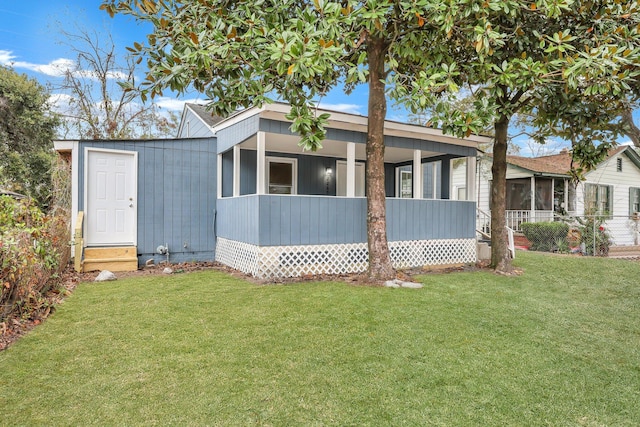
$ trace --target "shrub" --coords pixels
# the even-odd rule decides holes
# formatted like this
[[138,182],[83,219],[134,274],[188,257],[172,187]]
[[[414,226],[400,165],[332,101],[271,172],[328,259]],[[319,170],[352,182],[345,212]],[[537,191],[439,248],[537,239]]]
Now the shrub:
[[576,218],[579,225],[579,229],[581,237],[581,245],[583,249],[583,254],[591,256],[608,256],[611,240],[609,234],[604,226],[605,218],[601,216],[586,216],[584,219]]
[[44,297],[55,283],[55,279],[68,262],[69,234],[64,213],[44,215],[32,200],[17,201],[7,196],[0,196],[0,323],[12,314],[27,319],[35,312],[46,307],[47,301]]
[[555,252],[568,250],[567,235],[569,231],[569,225],[563,222],[537,222],[535,223],[523,223],[521,226],[524,234],[531,243],[530,249],[536,251]]

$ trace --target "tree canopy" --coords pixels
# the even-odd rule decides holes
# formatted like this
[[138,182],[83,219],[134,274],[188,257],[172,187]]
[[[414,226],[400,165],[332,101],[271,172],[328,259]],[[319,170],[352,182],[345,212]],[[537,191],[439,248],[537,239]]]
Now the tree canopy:
[[25,194],[36,199],[41,206],[46,206],[50,196],[53,137],[59,119],[49,110],[49,91],[35,80],[4,66],[0,66],[0,187]]
[[357,84],[367,84],[369,91],[366,177],[368,207],[367,220],[370,278],[383,279],[394,277],[387,244],[384,181],[384,122],[387,106],[386,96],[412,104],[424,103],[416,90],[417,85],[439,88],[453,83],[447,78],[455,68],[448,66],[445,56],[448,49],[444,36],[467,20],[474,20],[474,12],[449,6],[449,2],[420,0],[410,1],[371,0],[364,2],[350,0],[338,2],[326,0],[300,1],[289,0],[277,1],[184,1],[162,0],[126,1],[106,0],[101,7],[111,14],[124,12],[154,26],[145,43],[136,42],[131,49],[135,54],[146,58],[149,71],[142,85],[143,92],[153,97],[168,89],[180,92],[191,86],[203,93],[213,102],[209,106],[215,114],[225,116],[242,107],[258,106],[281,98],[293,106],[288,118],[292,121],[291,131],[301,134],[300,146],[310,150],[321,149],[328,115],[316,115],[312,106],[334,87],[343,86],[348,94]]
[[638,66],[639,40],[636,2],[560,1],[528,3],[505,2],[501,8],[489,8],[484,24],[478,28],[474,43],[465,43],[464,38],[454,43],[458,48],[451,53],[458,65],[456,83],[468,85],[474,96],[474,109],[451,108],[450,101],[435,106],[436,120],[445,130],[459,133],[459,124],[477,119],[493,121],[494,131],[491,207],[492,219],[492,265],[500,270],[510,270],[510,264],[506,245],[505,212],[507,131],[512,118],[517,114],[530,115],[539,140],[543,142],[548,135],[555,135],[571,141],[576,177],[596,164],[613,144],[620,130],[610,123],[620,104],[631,90],[640,70]]
[[[311,104],[320,100],[330,89],[342,85],[348,94],[357,84],[368,84],[367,194],[368,208],[369,276],[385,279],[393,274],[387,249],[384,198],[384,148],[383,127],[388,98],[406,106],[413,114],[435,104],[443,131],[463,136],[483,129],[489,122],[495,125],[494,182],[505,182],[507,130],[510,118],[517,112],[551,105],[559,89],[573,95],[577,89],[586,95],[606,91],[618,97],[635,71],[623,68],[637,58],[636,44],[624,49],[625,38],[637,39],[636,3],[623,0],[612,2],[557,0],[457,0],[366,0],[267,1],[217,0],[182,1],[166,0],[105,0],[101,7],[111,14],[125,13],[154,26],[144,43],[137,42],[129,49],[147,60],[149,71],[141,86],[144,94],[154,97],[167,89],[181,92],[192,86],[212,100],[210,107],[216,115],[228,115],[239,107],[251,107],[282,98],[291,104],[292,130],[301,134],[301,146],[312,151],[321,147],[327,115],[315,115]],[[448,108],[437,100],[457,92],[466,83],[475,93],[475,107],[471,112]],[[504,211],[504,186],[494,185],[495,204]],[[495,222],[497,239],[504,235],[504,218]],[[496,251],[506,258],[505,244]]]

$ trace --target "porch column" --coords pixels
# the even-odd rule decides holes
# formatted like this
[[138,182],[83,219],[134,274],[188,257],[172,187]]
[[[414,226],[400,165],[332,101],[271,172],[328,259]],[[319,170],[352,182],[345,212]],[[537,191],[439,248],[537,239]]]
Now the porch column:
[[535,202],[536,198],[535,189],[535,176],[531,176],[531,207],[530,216],[531,214],[530,222],[535,222]]
[[471,201],[476,201],[476,156],[467,157],[466,168],[466,200]]
[[413,184],[413,199],[422,199],[423,194],[422,187],[423,177],[422,173],[421,154],[421,150],[414,150],[413,155],[413,167],[412,178]]
[[355,143],[349,142],[347,145],[347,169],[346,192],[346,197],[355,197]]
[[238,197],[240,194],[240,148],[238,144],[233,147],[233,197]]
[[217,198],[222,198],[223,190],[223,186],[222,182],[223,176],[222,170],[223,166],[223,158],[222,153],[218,153],[220,154],[217,154]]
[[256,195],[265,194],[266,163],[265,133],[260,131],[256,134],[257,138],[257,162],[256,185]]

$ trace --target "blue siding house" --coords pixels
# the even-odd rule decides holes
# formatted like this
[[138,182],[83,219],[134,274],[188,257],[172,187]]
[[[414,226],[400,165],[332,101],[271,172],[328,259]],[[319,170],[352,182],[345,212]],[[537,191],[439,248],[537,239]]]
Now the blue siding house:
[[[289,130],[288,105],[278,103],[241,111],[224,120],[213,117],[201,106],[186,104],[177,140],[153,141],[56,141],[56,150],[67,155],[72,165],[73,187],[73,225],[82,238],[80,245],[85,268],[100,268],[114,262],[118,249],[136,257],[136,265],[162,261],[215,260],[244,272],[266,278],[321,274],[336,274],[364,271],[367,266],[365,176],[366,117],[331,111],[326,139],[318,152],[303,151],[298,145],[299,137]],[[430,128],[389,121],[385,123],[385,166],[387,202],[387,229],[392,261],[397,268],[476,262],[475,215],[475,163],[478,143],[488,141],[483,137],[457,139]],[[466,178],[452,191],[452,163],[466,170]],[[92,249],[105,263],[92,263]]]

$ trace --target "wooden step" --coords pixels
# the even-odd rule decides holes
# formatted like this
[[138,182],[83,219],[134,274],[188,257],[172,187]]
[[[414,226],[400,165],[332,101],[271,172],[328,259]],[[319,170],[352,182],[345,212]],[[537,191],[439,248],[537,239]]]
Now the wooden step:
[[84,259],[82,263],[82,270],[85,272],[103,270],[108,270],[113,272],[118,271],[134,271],[138,269],[137,248],[134,246],[129,246],[125,247],[97,247],[85,248],[84,255]]

